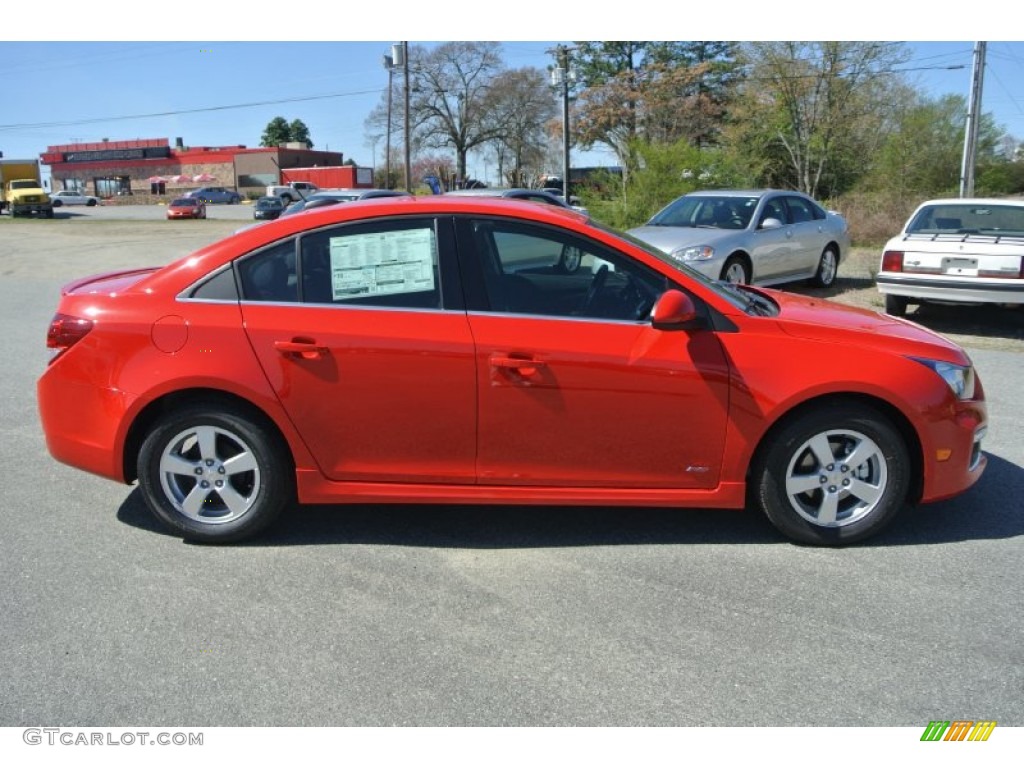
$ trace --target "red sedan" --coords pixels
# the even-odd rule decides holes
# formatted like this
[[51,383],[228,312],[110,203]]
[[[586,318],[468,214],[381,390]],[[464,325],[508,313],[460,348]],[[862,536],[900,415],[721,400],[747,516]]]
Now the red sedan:
[[172,201],[168,206],[166,212],[167,219],[206,219],[206,207],[204,202],[197,198],[179,198]]
[[189,540],[230,543],[255,534],[296,503],[468,503],[760,508],[782,533],[801,542],[835,545],[861,540],[882,530],[906,504],[948,498],[972,486],[986,466],[981,444],[987,423],[983,389],[964,350],[944,338],[897,318],[776,291],[714,282],[668,256],[573,212],[518,201],[433,197],[383,199],[313,210],[242,231],[165,267],[94,276],[66,285],[47,338],[53,358],[38,384],[38,400],[49,451],[60,461],[121,482],[138,481],[147,504],[166,525]]

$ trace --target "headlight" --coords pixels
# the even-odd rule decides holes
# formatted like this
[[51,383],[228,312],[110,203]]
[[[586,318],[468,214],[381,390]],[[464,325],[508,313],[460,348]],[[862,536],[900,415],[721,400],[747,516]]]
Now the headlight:
[[714,248],[710,246],[694,246],[677,250],[672,252],[671,257],[677,260],[686,262],[693,261],[704,261],[714,258]]
[[944,380],[958,400],[968,400],[974,398],[975,384],[975,378],[973,366],[962,366],[951,363],[923,358],[910,358],[930,368]]

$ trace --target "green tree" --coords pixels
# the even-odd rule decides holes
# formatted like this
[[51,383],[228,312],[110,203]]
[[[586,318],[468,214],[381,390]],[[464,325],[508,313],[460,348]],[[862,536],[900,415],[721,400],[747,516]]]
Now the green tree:
[[310,137],[309,129],[301,119],[294,119],[289,126],[289,141],[306,143],[308,147],[312,149],[314,145]]
[[261,146],[266,147],[276,147],[291,140],[290,126],[284,117],[278,116],[272,119],[267,125],[261,137]]
[[304,142],[311,148],[313,147],[308,128],[302,120],[296,119],[290,123],[283,117],[277,116],[268,123],[261,137],[261,146],[268,147],[275,147],[288,142]]

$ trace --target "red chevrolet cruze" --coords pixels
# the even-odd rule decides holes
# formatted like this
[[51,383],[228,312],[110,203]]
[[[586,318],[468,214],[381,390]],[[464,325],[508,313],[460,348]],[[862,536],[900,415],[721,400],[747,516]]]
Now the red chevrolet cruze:
[[963,349],[914,324],[880,314],[775,291],[716,283],[662,253],[573,212],[500,198],[386,198],[320,209],[247,229],[167,266],[88,277],[66,286],[46,339],[53,356],[37,387],[48,450],[60,461],[121,482],[138,480],[148,505],[165,524],[188,540],[230,543],[256,534],[296,503],[465,503],[760,508],[782,533],[800,542],[843,545],[876,534],[907,504],[948,498],[972,486],[986,466],[980,445],[987,424],[983,389]]

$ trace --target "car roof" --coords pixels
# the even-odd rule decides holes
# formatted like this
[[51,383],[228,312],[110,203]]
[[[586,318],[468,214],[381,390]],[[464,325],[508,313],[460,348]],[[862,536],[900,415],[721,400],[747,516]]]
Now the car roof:
[[1024,206],[1024,198],[982,198],[945,198],[928,200],[920,204],[919,207],[931,205],[1001,205]]
[[545,190],[536,190],[524,188],[483,187],[479,188],[451,190],[444,193],[445,195],[466,196],[505,196],[511,193],[515,194],[520,193],[544,193],[551,194]]

